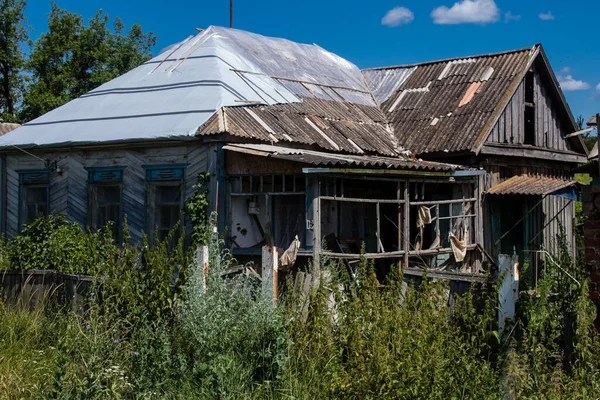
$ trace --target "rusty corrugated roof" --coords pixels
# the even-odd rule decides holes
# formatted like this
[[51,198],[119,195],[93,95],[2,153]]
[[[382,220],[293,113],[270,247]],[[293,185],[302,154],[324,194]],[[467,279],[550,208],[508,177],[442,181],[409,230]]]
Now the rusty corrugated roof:
[[[407,80],[404,74],[397,74],[406,80],[380,105],[398,140],[404,147],[416,153],[470,151],[493,114],[501,104],[511,84],[525,68],[536,47],[509,52],[404,66],[368,70],[364,72],[368,83],[373,88],[378,88],[381,84],[374,80],[379,76],[388,77],[374,72],[395,69],[411,72]],[[481,82],[480,88],[472,83]]]
[[487,194],[494,195],[540,195],[544,196],[568,187],[573,186],[577,183],[569,180],[563,180],[555,178],[522,175],[513,177],[491,188],[487,192]]
[[262,144],[229,144],[223,147],[225,150],[250,154],[254,155],[281,159],[321,167],[356,167],[380,169],[403,169],[433,171],[452,171],[470,169],[460,166],[451,164],[425,161],[401,156],[395,157],[391,157],[339,154]]

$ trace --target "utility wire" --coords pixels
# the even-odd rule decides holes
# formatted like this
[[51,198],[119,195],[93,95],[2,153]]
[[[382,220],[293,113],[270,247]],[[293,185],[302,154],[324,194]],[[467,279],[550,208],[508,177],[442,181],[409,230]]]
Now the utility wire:
[[[43,159],[13,144],[4,143],[32,157],[44,162],[45,167],[46,166],[48,165],[48,161],[47,159]],[[2,141],[1,137],[0,140],[1,141]]]

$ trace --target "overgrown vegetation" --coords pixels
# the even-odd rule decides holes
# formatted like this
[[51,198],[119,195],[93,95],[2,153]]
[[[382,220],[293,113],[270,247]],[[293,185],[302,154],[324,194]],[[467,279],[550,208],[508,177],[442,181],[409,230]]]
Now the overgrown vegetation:
[[[221,273],[235,265],[235,260],[211,231],[208,220],[198,233],[209,247],[209,272],[198,267],[191,253],[184,251],[183,240],[173,236],[160,243],[129,244],[126,226],[123,245],[112,242],[108,231],[97,233],[85,232],[58,215],[33,222],[20,235],[3,246],[3,266],[53,267],[94,274],[95,281],[87,299],[90,308],[77,310],[49,308],[30,310],[0,303],[0,399],[32,398],[347,398],[440,399],[567,398],[592,399],[600,394],[600,346],[591,325],[596,312],[588,300],[584,271],[573,265],[569,270],[580,285],[550,264],[541,275],[536,293],[522,296],[520,316],[500,337],[498,330],[496,284],[483,285],[460,297],[450,310],[448,304],[449,286],[443,282],[426,279],[407,283],[394,267],[381,288],[374,278],[372,265],[362,260],[357,276],[350,276],[345,265],[331,260],[322,260],[320,279],[306,299],[290,285],[276,307],[257,279],[244,275],[225,279]],[[570,261],[566,254],[555,258],[564,269]],[[206,211],[199,195],[197,211]]]

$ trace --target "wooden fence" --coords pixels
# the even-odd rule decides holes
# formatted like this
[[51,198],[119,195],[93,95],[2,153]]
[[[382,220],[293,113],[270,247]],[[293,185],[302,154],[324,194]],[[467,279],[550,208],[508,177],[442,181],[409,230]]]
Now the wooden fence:
[[6,304],[22,306],[33,309],[48,305],[68,306],[74,310],[87,307],[86,297],[91,288],[92,276],[83,275],[65,274],[49,270],[6,270],[0,272],[0,300]]

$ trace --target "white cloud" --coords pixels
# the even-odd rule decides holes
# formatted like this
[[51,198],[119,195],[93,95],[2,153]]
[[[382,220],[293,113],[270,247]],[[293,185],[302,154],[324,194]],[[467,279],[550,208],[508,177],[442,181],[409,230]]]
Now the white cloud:
[[435,24],[453,24],[470,23],[483,24],[495,22],[499,19],[499,10],[494,0],[463,0],[456,3],[451,7],[442,6],[438,7],[431,12],[431,16]]
[[390,27],[395,27],[412,22],[414,19],[414,13],[409,9],[405,7],[395,7],[387,12],[385,16],[381,20],[382,25]]
[[506,12],[504,16],[504,21],[507,23],[513,21],[518,21],[521,19],[521,15],[516,15],[509,11],[510,12]]
[[557,78],[563,91],[575,91],[586,90],[590,88],[590,86],[586,81],[578,80],[574,79],[570,73],[570,67],[565,67],[559,71]]
[[542,20],[554,20],[555,18],[555,17],[550,10],[546,13],[541,13],[537,16]]

